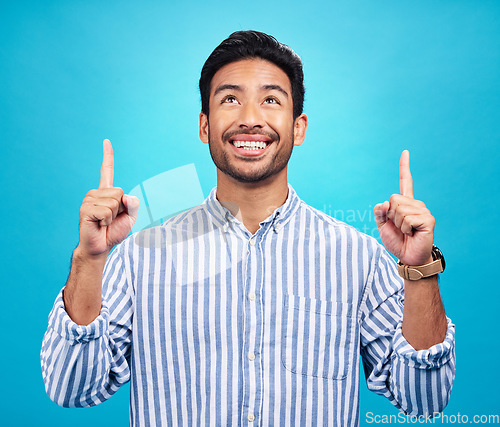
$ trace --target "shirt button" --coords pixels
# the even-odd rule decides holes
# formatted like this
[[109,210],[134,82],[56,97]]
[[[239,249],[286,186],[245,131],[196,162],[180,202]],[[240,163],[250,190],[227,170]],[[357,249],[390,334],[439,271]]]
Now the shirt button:
[[249,241],[249,242],[251,246],[255,246],[256,242],[255,243],[255,239],[253,236]]
[[254,353],[250,353],[248,354],[248,358],[250,361],[254,361],[256,356],[255,355]]
[[249,422],[253,422],[255,419],[255,415],[253,414],[249,414],[248,417],[247,416]]
[[248,294],[248,298],[250,301],[254,301],[256,298],[256,297],[255,293],[252,292]]

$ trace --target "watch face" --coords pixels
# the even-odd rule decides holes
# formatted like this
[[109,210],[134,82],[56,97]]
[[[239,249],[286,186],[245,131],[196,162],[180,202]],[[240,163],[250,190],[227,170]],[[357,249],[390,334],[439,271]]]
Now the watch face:
[[438,247],[434,245],[432,251],[434,261],[435,260],[440,259],[441,261],[442,267],[444,272],[445,266],[445,261],[444,257],[442,253]]

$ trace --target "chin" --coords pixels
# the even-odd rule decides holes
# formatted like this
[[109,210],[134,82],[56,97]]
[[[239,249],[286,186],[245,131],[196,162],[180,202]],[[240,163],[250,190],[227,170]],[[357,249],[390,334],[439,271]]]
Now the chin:
[[261,183],[267,180],[271,180],[279,175],[286,166],[286,163],[283,167],[275,168],[268,170],[252,171],[254,172],[242,173],[241,171],[233,170],[229,168],[219,168],[225,175],[229,176],[239,182],[244,183]]

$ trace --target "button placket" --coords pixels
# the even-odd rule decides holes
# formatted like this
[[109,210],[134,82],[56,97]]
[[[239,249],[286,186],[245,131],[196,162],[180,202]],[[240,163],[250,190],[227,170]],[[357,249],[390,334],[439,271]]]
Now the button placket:
[[256,362],[256,356],[254,352],[256,348],[260,348],[260,342],[261,338],[260,334],[262,319],[261,306],[256,303],[257,298],[256,289],[260,289],[262,280],[263,268],[263,258],[259,244],[260,240],[260,236],[254,235],[247,237],[247,261],[245,271],[245,290],[246,296],[244,306],[245,321],[244,319],[245,329],[243,347],[246,361],[243,364],[243,380],[244,384],[243,399],[243,418],[246,411],[248,421],[252,423],[255,419],[254,411],[260,406],[261,400],[262,384],[260,384],[261,370],[260,364]]

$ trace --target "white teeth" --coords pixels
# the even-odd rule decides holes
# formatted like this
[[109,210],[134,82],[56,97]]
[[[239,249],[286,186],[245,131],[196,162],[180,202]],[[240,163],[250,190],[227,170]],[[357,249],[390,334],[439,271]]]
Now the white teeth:
[[242,148],[251,150],[255,150],[262,149],[266,148],[266,142],[262,141],[233,141],[233,145],[238,148]]

